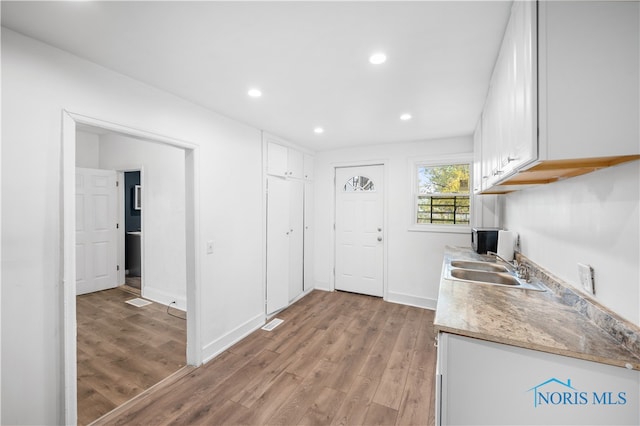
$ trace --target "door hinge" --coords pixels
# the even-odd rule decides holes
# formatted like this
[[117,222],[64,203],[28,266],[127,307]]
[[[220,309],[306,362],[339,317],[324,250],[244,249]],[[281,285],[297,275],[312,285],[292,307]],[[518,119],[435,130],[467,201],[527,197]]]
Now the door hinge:
[[116,181],[115,184],[116,182],[116,187],[119,187],[119,182],[117,179]]
[[119,265],[118,264],[116,269],[117,269],[118,272],[120,269]]

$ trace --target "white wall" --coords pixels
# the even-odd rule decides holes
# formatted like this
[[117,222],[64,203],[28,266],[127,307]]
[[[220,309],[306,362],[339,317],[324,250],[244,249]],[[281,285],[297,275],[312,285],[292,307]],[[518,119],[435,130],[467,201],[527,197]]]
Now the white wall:
[[99,161],[99,150],[100,138],[97,134],[80,131],[76,131],[76,167],[99,169],[100,168]]
[[99,169],[124,170],[142,169],[141,181],[143,196],[143,250],[142,293],[143,297],[168,305],[174,300],[178,308],[186,310],[186,265],[185,188],[185,150],[175,147],[111,133],[100,136],[99,153]]
[[524,255],[569,283],[579,287],[577,262],[589,264],[595,269],[595,284],[596,298],[608,307],[636,324],[640,323],[640,162],[636,161],[566,180],[506,195],[504,202],[504,227],[518,232],[521,237],[521,249]]
[[[197,236],[201,244],[199,256],[202,358],[206,359],[252,328],[264,322],[264,302],[262,224],[262,172],[260,132],[166,93],[3,28],[2,33],[2,279],[1,297],[2,379],[2,424],[60,424],[63,420],[61,245],[62,228],[61,175],[61,118],[63,109],[110,122],[194,143],[199,147],[198,171],[200,232]],[[214,241],[214,253],[206,256],[205,243],[208,239]]]
[[456,138],[409,143],[366,146],[349,149],[320,152],[316,154],[314,187],[315,195],[315,225],[314,268],[315,288],[328,290],[333,288],[333,267],[334,249],[333,245],[334,167],[341,165],[356,165],[360,163],[384,162],[386,167],[386,189],[385,198],[387,217],[386,241],[388,254],[386,275],[387,283],[387,300],[431,308],[435,308],[438,292],[444,249],[446,245],[470,246],[470,233],[459,234],[451,233],[410,231],[412,203],[411,195],[412,183],[411,159],[473,152],[473,142],[471,136]]

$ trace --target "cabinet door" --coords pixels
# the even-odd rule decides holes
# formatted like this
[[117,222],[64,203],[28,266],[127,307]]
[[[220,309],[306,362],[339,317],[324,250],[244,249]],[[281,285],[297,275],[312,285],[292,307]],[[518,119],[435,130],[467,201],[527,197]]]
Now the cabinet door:
[[291,301],[300,295],[303,291],[303,266],[304,234],[304,182],[292,180],[288,182],[289,186],[289,253],[289,282],[288,301]]
[[313,184],[310,182],[305,182],[304,187],[304,240],[303,265],[304,269],[303,273],[304,277],[303,287],[305,291],[309,290],[314,287],[313,280],[313,271],[312,267],[313,261],[313,208],[314,204],[313,193]]
[[487,424],[493,425],[548,424],[582,425],[587,424],[640,424],[640,372],[594,362],[444,333],[438,335],[438,349],[437,372],[441,381],[436,397],[440,424],[470,425]]
[[288,177],[300,179],[304,178],[303,177],[303,167],[304,169],[303,160],[303,153],[292,148],[288,148]]
[[535,2],[514,2],[512,17],[513,24],[511,33],[513,54],[511,87],[513,132],[507,153],[506,166],[509,170],[517,169],[537,159],[538,155],[537,132],[537,115],[536,82],[537,78],[535,56],[536,47],[535,42],[536,21]]
[[267,173],[271,175],[280,176],[284,177],[288,175],[288,148],[279,144],[271,142],[267,142]]
[[633,155],[639,153],[640,127],[640,62],[638,58],[640,47],[640,3],[636,1],[542,1],[538,3],[540,17],[539,51],[540,69],[540,144],[543,160],[559,160],[573,158],[604,157],[614,155]]
[[304,179],[307,180],[313,180],[314,170],[314,157],[308,154],[304,154],[304,160],[303,158],[304,168]]
[[482,145],[482,119],[480,119],[477,125],[473,136],[474,140],[474,150],[473,173],[472,177],[473,185],[473,193],[477,194],[481,191],[482,175],[482,153],[481,149]]
[[290,189],[289,181],[275,177],[268,177],[267,182],[267,280],[267,314],[275,312],[287,306],[289,301],[290,259],[290,225],[289,221]]

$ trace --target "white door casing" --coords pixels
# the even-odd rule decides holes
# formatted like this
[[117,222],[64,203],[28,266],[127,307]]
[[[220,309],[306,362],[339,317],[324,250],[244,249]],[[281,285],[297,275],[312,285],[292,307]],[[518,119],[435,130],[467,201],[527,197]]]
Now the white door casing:
[[369,165],[371,166],[339,167],[335,169],[335,289],[381,297],[384,291],[384,235],[383,231],[384,215],[384,165]]
[[117,213],[118,207],[116,182],[118,174],[114,171],[106,170],[76,168],[76,291],[77,295],[113,288],[117,286]]

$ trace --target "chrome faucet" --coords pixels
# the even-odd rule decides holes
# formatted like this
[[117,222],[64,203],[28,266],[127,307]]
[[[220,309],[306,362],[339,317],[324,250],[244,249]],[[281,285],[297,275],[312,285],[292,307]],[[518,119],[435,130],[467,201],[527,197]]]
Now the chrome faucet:
[[513,269],[517,267],[517,261],[514,261],[514,263],[512,263],[509,261],[508,261],[495,252],[489,251],[487,251],[487,255],[492,256],[496,257],[495,258],[500,260],[508,265]]
[[508,261],[496,253],[491,251],[487,251],[487,255],[493,256],[508,265],[508,269],[515,274],[518,278],[522,279],[527,282],[530,282],[530,275],[528,267],[523,263],[518,263],[518,261],[514,259],[513,263]]

